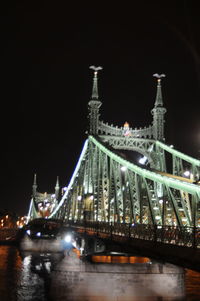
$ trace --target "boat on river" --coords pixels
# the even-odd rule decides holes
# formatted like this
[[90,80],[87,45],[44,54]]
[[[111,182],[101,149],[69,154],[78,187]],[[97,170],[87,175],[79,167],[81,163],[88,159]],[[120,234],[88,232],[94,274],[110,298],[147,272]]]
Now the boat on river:
[[22,236],[20,240],[20,250],[22,251],[53,252],[63,252],[68,246],[70,242],[66,241],[66,230],[62,226],[62,222],[58,220],[54,219],[39,218],[31,221],[22,229]]

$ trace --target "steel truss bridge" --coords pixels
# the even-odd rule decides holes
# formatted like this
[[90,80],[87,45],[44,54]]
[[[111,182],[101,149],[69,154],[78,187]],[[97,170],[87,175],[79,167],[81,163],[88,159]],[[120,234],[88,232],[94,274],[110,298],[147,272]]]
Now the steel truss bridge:
[[[164,117],[166,110],[163,105],[161,86],[161,79],[164,75],[154,74],[157,78],[157,88],[154,106],[151,112],[153,119],[152,124],[144,128],[131,128],[127,122],[121,127],[110,125],[100,119],[100,108],[102,104],[98,94],[98,73],[99,67],[92,66],[94,73],[91,99],[88,104],[89,110],[89,132],[73,174],[65,192],[48,217],[62,219],[66,224],[83,225],[89,229],[106,233],[136,238],[192,247],[200,246],[200,187],[199,183],[200,173],[200,161],[182,153],[165,143],[164,132]],[[38,217],[35,199],[33,195],[28,216],[30,220]],[[137,152],[140,157],[139,163],[134,161],[133,155]]]

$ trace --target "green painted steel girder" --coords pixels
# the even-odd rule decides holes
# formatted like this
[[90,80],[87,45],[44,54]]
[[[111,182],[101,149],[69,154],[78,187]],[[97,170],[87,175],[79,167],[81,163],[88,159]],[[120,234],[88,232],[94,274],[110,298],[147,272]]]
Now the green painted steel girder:
[[200,167],[200,160],[193,158],[185,154],[180,152],[181,151],[178,151],[171,147],[159,141],[155,141],[156,145],[170,153],[175,156],[180,158],[181,159],[182,159],[198,167]]
[[195,184],[184,182],[180,180],[172,178],[168,176],[164,176],[157,173],[138,166],[122,158],[116,154],[111,151],[98,141],[93,136],[89,136],[89,140],[93,142],[96,146],[100,148],[100,150],[122,165],[127,167],[130,170],[142,176],[151,180],[168,186],[169,187],[187,192],[193,195],[197,195],[196,194],[200,197],[200,186],[199,186]]

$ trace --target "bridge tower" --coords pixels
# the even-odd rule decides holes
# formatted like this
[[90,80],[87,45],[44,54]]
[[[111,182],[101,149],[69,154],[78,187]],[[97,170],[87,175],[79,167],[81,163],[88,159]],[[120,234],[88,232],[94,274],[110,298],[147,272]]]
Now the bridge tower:
[[100,117],[99,109],[103,103],[99,100],[98,91],[98,83],[97,72],[103,68],[93,66],[89,67],[94,70],[93,86],[92,91],[92,97],[88,104],[89,108],[89,135],[97,136],[104,142],[108,144],[115,149],[134,151],[140,154],[146,158],[147,162],[151,168],[158,169],[166,172],[166,166],[164,154],[163,150],[158,150],[155,145],[155,141],[159,141],[161,142],[165,141],[164,132],[164,125],[165,123],[164,116],[167,110],[164,108],[163,103],[161,87],[161,78],[166,76],[163,74],[153,74],[153,76],[157,78],[157,85],[156,96],[154,106],[151,112],[153,116],[153,120],[148,126],[137,128],[131,128],[127,122],[121,127],[115,126],[111,124],[106,123],[98,117]]
[[56,190],[52,193],[48,193],[46,192],[42,193],[37,191],[37,187],[36,174],[34,174],[34,178],[32,188],[32,197],[30,207],[29,206],[28,220],[41,217],[48,217],[57,205],[58,204],[60,188],[59,182],[59,178],[57,177],[55,189]]

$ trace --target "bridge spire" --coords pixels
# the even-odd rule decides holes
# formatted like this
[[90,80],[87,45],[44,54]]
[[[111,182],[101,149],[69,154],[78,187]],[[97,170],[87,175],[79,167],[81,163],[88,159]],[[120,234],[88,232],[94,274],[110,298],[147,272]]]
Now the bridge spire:
[[161,86],[161,78],[166,76],[164,75],[166,74],[160,74],[160,75],[156,73],[157,74],[153,74],[153,76],[157,78],[157,90],[155,104],[154,106],[157,107],[162,107],[163,105],[162,95]]
[[57,201],[59,197],[59,188],[60,190],[59,182],[59,178],[57,175],[57,179],[55,189],[55,197]]
[[37,185],[36,178],[36,174],[34,174],[34,179],[32,189],[32,195],[34,199],[36,197]]
[[155,102],[154,107],[151,112],[153,116],[153,133],[154,139],[162,141],[165,139],[164,136],[164,122],[165,124],[164,116],[165,112],[166,114],[166,110],[163,106],[163,103],[161,85],[161,78],[165,77],[165,74],[160,74],[156,73],[152,75],[157,78],[157,87],[156,98]]
[[98,93],[98,77],[97,79],[98,71],[103,69],[101,68],[103,67],[98,66],[100,67],[90,66],[90,69],[94,70],[93,84],[92,93],[92,100],[95,100],[99,98]]
[[92,66],[88,67],[93,70],[94,70],[93,82],[92,95],[88,105],[89,105],[89,112],[90,126],[89,130],[90,134],[94,135],[98,134],[98,130],[99,118],[100,114],[99,113],[99,109],[102,103],[101,102],[99,99],[98,90],[98,79],[97,74],[98,76],[98,71],[103,69],[102,67],[98,66],[99,67]]

